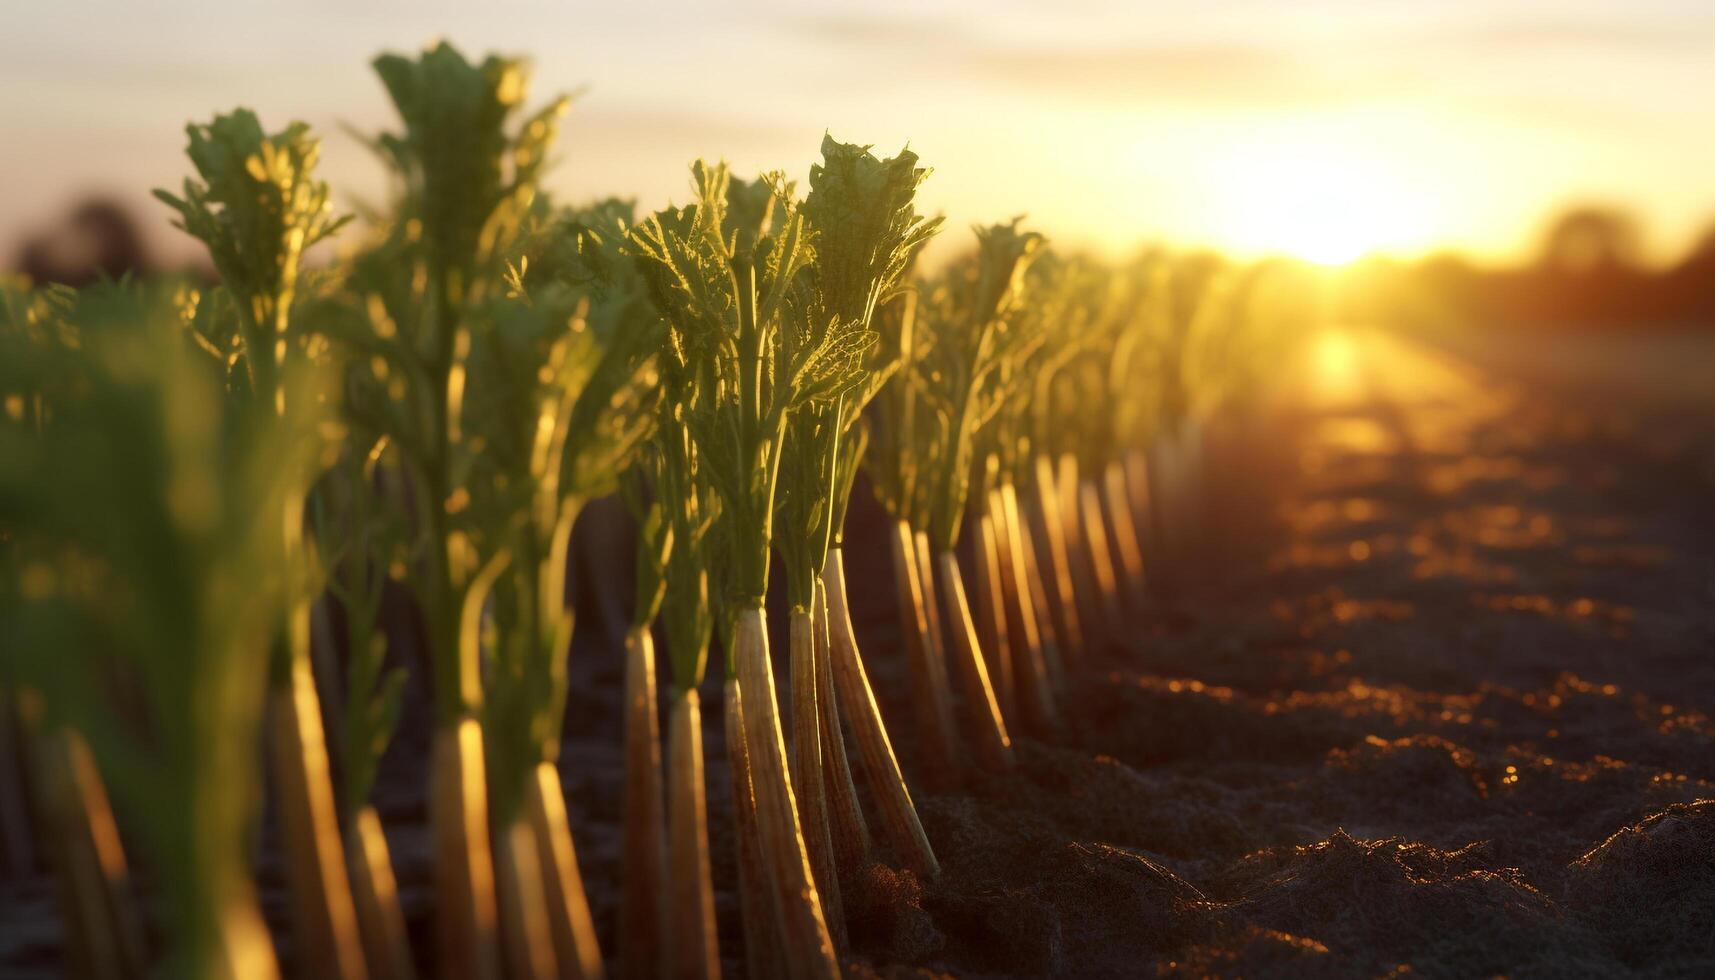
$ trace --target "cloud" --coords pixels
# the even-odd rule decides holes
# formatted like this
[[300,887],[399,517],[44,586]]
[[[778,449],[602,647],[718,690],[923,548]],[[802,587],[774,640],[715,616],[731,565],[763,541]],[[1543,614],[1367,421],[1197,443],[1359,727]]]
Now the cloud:
[[833,12],[795,17],[780,23],[788,43],[867,58],[883,53],[935,75],[1048,98],[1074,99],[1079,105],[1122,106],[1167,102],[1206,106],[1273,107],[1323,103],[1398,93],[1431,93],[1443,89],[1447,75],[1480,66],[1497,69],[1567,52],[1590,63],[1593,70],[1646,60],[1715,56],[1715,12],[1644,9],[1624,20],[1468,8],[1426,9],[1411,17],[1333,17],[1323,30],[1313,11],[1294,17],[1223,26],[1211,34],[1209,21],[1174,22],[1140,9],[1070,12],[1061,7],[1052,17],[1040,10],[998,9],[990,17],[925,14],[902,9]]
[[1255,102],[1309,101],[1337,94],[1340,88],[1290,52],[1237,43],[1209,43],[1145,42],[1104,47],[1008,48],[989,46],[969,49],[959,62],[966,70],[982,78],[1032,90],[1100,102],[1182,101]]
[[955,17],[885,14],[853,11],[825,12],[788,18],[781,24],[786,34],[802,42],[819,46],[846,46],[908,50],[936,47],[949,43],[967,43],[974,37],[965,19]]
[[797,17],[781,23],[787,42],[816,50],[865,57],[881,54],[947,81],[974,82],[1001,92],[1074,100],[1080,105],[1133,105],[1164,102],[1239,105],[1271,105],[1320,101],[1345,95],[1351,71],[1328,71],[1319,52],[1261,38],[1137,36],[1149,25],[1132,17],[1098,17],[1070,36],[1065,22],[1043,23],[1037,18],[994,18],[986,23],[909,13],[846,12]]
[[1715,17],[1614,21],[1555,19],[1473,24],[1449,30],[1431,39],[1435,46],[1471,53],[1513,54],[1533,53],[1553,48],[1574,48],[1597,49],[1609,54],[1626,53],[1645,55],[1710,53],[1715,47]]

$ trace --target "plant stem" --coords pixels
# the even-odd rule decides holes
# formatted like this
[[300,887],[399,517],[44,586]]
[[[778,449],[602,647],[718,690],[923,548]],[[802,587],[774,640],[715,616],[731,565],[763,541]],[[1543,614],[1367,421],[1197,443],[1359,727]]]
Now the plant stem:
[[412,961],[390,853],[378,815],[372,806],[365,805],[355,815],[345,833],[348,868],[360,933],[363,939],[366,960],[372,980],[415,980],[416,972]]
[[[473,698],[456,697],[446,707],[452,714],[438,714],[431,750],[430,821],[434,843],[440,976],[487,980],[498,975],[497,910],[490,838],[484,734],[477,720],[463,713],[475,709],[480,693],[475,672],[479,654],[482,609],[495,579],[507,564],[507,554],[503,552],[491,557],[465,588],[455,616],[450,618],[455,633],[450,649],[442,637],[436,662],[450,664],[462,691],[468,689]],[[445,555],[446,540],[435,540],[432,551]]]
[[129,872],[108,796],[87,744],[77,732],[69,729],[37,733],[34,740],[43,820],[54,870],[60,881],[59,898],[66,929],[70,965],[77,975],[101,979],[139,976],[145,971],[143,933],[129,894]]
[[744,734],[748,753],[767,883],[775,899],[780,928],[779,945],[794,975],[832,979],[839,977],[839,969],[808,857],[788,769],[762,610],[758,605],[737,609],[734,622],[735,654],[741,688],[748,693],[745,699]]
[[837,870],[843,879],[854,875],[868,864],[871,858],[871,843],[868,828],[858,801],[841,721],[842,714],[854,714],[854,707],[839,693],[834,680],[833,654],[827,590],[825,584],[826,567],[835,552],[831,548],[824,564],[824,574],[814,580],[813,634],[816,645],[816,681],[823,755],[823,788],[827,796],[828,819]]
[[1104,648],[1108,637],[1103,603],[1090,556],[1082,518],[1076,457],[1068,452],[1060,457],[1055,481],[1060,510],[1059,519],[1064,532],[1076,599],[1076,604],[1085,642],[1079,653],[1086,662]]
[[1051,608],[1063,658],[1081,654],[1084,643],[1069,559],[1063,512],[1056,489],[1053,462],[1049,456],[1043,455],[1036,458],[1034,486],[1036,492],[1031,524],[1036,536],[1046,547],[1037,549],[1038,557],[1044,553],[1048,555],[1053,584]]
[[[940,699],[936,709],[942,713],[943,729],[950,746],[955,746],[951,674],[946,646],[946,634],[942,627],[942,615],[934,571],[934,565],[929,538],[925,531],[917,530],[911,535],[917,562],[917,574],[927,627],[929,657],[928,661],[934,685]],[[957,750],[953,747],[948,754],[948,760],[958,760]]]
[[492,980],[499,975],[495,934],[497,915],[486,803],[486,781],[482,731],[476,720],[467,718],[434,732],[431,753],[430,815],[436,851],[434,861],[438,907],[436,931],[439,975],[448,979]]
[[849,609],[841,548],[832,548],[823,574],[833,673],[847,717],[850,722],[869,789],[882,818],[882,826],[899,858],[919,876],[931,877],[939,873],[938,863],[926,836],[898,764],[859,653]]
[[658,975],[664,910],[661,903],[665,888],[665,848],[662,806],[661,755],[657,709],[653,638],[646,626],[634,626],[625,634],[625,700],[624,715],[625,773],[619,947],[621,973],[628,977],[652,977]]
[[510,980],[547,980],[557,975],[553,944],[547,919],[547,904],[542,872],[543,865],[528,820],[521,814],[497,836],[494,849],[507,973]]
[[726,741],[734,807],[735,842],[747,977],[766,978],[780,975],[780,922],[763,864],[761,831],[758,822],[754,784],[745,732],[745,715],[740,684],[736,677],[728,677],[723,688]]
[[[271,768],[279,810],[297,961],[307,973],[343,980],[364,980],[368,976],[346,865],[322,713],[312,662],[313,593],[302,586],[295,588],[285,616],[283,634],[271,650],[274,666],[267,696]],[[281,516],[282,552],[291,561],[305,561],[302,495],[292,494]]]
[[1040,659],[1049,683],[1048,689],[1056,698],[1064,695],[1065,673],[1061,650],[1062,646],[1051,610],[1053,606],[1039,560],[1040,551],[1013,484],[1007,484],[1003,490],[1008,519],[1012,526],[1013,539],[1020,556],[1019,572],[1025,584],[1024,593],[1032,610],[1041,636]]
[[1159,559],[1158,548],[1161,530],[1155,522],[1150,489],[1150,474],[1147,454],[1143,450],[1131,448],[1124,453],[1123,464],[1128,503],[1131,509],[1134,525],[1138,530],[1146,561]]
[[1093,479],[1084,479],[1079,486],[1080,514],[1085,550],[1100,601],[1104,630],[1111,644],[1122,636],[1124,627],[1117,582],[1101,502],[1100,492]]
[[561,976],[575,980],[602,980],[604,968],[593,922],[577,862],[559,774],[553,763],[544,761],[537,764],[526,788],[525,807],[535,834],[538,855],[543,863],[548,920],[556,960]]
[[1003,583],[999,545],[997,541],[995,524],[988,512],[979,515],[975,523],[976,620],[978,644],[985,655],[986,665],[994,690],[995,700],[1003,718],[1016,718],[1017,704],[1014,696],[1015,690],[1006,599],[1002,593]]
[[669,881],[670,926],[665,976],[678,980],[716,980],[721,974],[709,848],[699,692],[690,688],[679,693],[672,701],[669,717],[668,753]]
[[821,739],[821,712],[819,707],[813,610],[801,606],[793,608],[789,615],[789,633],[793,735],[790,771],[810,865],[830,936],[836,950],[845,948],[843,909],[824,786],[825,747]]
[[1140,617],[1146,609],[1148,588],[1139,536],[1133,522],[1126,486],[1125,473],[1119,461],[1114,460],[1104,468],[1102,489],[1109,524],[1124,581],[1124,595],[1133,617]]
[[280,975],[272,940],[260,911],[253,888],[247,880],[239,879],[229,887],[216,908],[214,959],[192,974],[210,980],[278,980]]
[[979,761],[992,770],[1007,770],[1013,763],[1012,745],[989,680],[968,604],[956,555],[948,549],[939,555],[939,568],[953,641],[954,660],[965,688],[966,718]]
[[[944,659],[939,656],[939,645],[932,636],[927,612],[930,600],[925,599],[915,538],[908,524],[902,520],[895,522],[889,541],[902,635],[912,679],[910,687],[916,723],[917,743],[922,756],[923,778],[932,785],[948,785],[955,770],[951,698]],[[842,589],[836,596],[843,601],[843,567],[840,572]]]
[[1023,706],[1023,719],[1039,733],[1051,734],[1059,727],[1059,715],[1049,677],[1027,573],[1016,504],[1016,497],[1009,483],[993,494],[998,510],[994,522],[997,529],[997,548],[1001,552],[1002,591],[1007,604],[1017,699]]
[[425,620],[433,676],[431,685],[437,727],[453,726],[472,709],[477,693],[466,689],[476,673],[474,666],[467,670],[460,641],[459,592],[453,583],[449,556],[444,502],[447,493],[445,481],[434,476],[431,471],[427,477],[419,479],[418,484],[426,499],[421,505],[426,529],[428,566],[424,574],[424,593],[418,599]]
[[330,978],[365,978],[367,973],[333,796],[319,703],[307,653],[310,610],[308,602],[299,602],[292,613],[292,646],[303,652],[287,656],[288,678],[270,691],[271,747],[292,904],[297,959],[306,971]]

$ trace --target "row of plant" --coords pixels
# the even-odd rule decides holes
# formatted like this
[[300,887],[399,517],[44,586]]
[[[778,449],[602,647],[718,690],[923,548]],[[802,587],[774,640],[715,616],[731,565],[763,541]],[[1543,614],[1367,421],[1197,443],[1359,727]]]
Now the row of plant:
[[[194,178],[164,200],[211,255],[218,286],[117,282],[82,292],[13,286],[0,293],[0,555],[6,579],[2,683],[31,745],[31,797],[58,876],[76,969],[87,976],[132,976],[151,958],[119,834],[141,848],[175,976],[269,977],[279,969],[251,875],[263,786],[275,808],[291,901],[291,956],[305,976],[415,976],[388,843],[370,799],[413,655],[425,662],[434,711],[428,806],[433,839],[435,972],[448,977],[601,976],[603,968],[556,765],[568,692],[568,558],[578,514],[593,498],[620,493],[638,518],[636,595],[624,653],[625,817],[616,964],[624,976],[718,976],[700,691],[718,649],[748,972],[834,977],[846,942],[841,883],[878,859],[933,877],[940,869],[893,746],[905,731],[925,786],[953,789],[970,766],[1006,769],[1016,729],[1053,739],[1064,725],[1067,672],[1124,640],[1151,602],[1143,555],[1167,555],[1197,522],[1197,423],[1267,361],[1282,315],[1264,275],[1213,271],[1160,253],[1123,268],[1056,254],[1017,221],[978,229],[974,250],[925,277],[916,259],[942,223],[917,211],[918,159],[825,139],[804,191],[779,172],[744,181],[719,164],[694,165],[691,203],[638,218],[626,202],[555,206],[539,186],[566,100],[527,111],[525,66],[496,56],[474,65],[448,45],[374,62],[402,124],[371,144],[395,176],[393,202],[347,230],[315,172],[319,144],[300,123],[272,133],[244,109],[189,128]],[[885,724],[850,612],[841,533],[860,470],[885,509],[914,717]],[[764,613],[773,562],[780,562],[789,610],[789,704],[780,702]],[[403,587],[421,621],[421,651],[381,627],[384,596]],[[344,231],[336,261],[306,266],[305,250]],[[667,737],[662,740],[656,636],[665,643]]]

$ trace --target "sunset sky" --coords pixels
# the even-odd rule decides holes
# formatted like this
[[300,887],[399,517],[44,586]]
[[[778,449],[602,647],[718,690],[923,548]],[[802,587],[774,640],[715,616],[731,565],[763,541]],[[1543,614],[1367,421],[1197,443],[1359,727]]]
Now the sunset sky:
[[327,176],[347,197],[381,192],[380,169],[338,125],[370,130],[393,122],[367,61],[380,49],[411,49],[444,36],[474,58],[491,49],[535,57],[535,93],[582,89],[566,128],[554,189],[571,198],[623,193],[651,208],[683,195],[689,159],[723,155],[743,171],[778,166],[803,174],[824,131],[891,151],[907,141],[935,171],[924,197],[961,226],[1023,212],[1061,241],[1115,249],[1153,239],[1338,261],[1375,248],[1409,255],[1450,246],[1489,259],[1513,259],[1532,249],[1548,213],[1574,200],[1625,203],[1641,215],[1655,256],[1672,257],[1715,219],[1715,2],[1687,0],[1529,2],[1525,0],[1156,2],[739,4],[379,2],[68,2],[7,4],[0,23],[0,262],[20,234],[49,222],[80,192],[110,191],[161,221],[153,242],[183,252],[146,190],[183,179],[183,122],[242,104],[256,109],[273,128],[300,117],[325,134]]

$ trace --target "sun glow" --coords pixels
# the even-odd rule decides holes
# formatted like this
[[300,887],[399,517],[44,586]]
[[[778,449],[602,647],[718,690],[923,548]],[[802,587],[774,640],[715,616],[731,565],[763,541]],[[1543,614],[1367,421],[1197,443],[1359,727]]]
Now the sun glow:
[[1432,205],[1397,164],[1376,157],[1374,149],[1345,134],[1293,133],[1252,139],[1220,156],[1213,175],[1215,186],[1225,188],[1222,221],[1226,243],[1245,252],[1288,255],[1327,266],[1343,265],[1379,250],[1416,251],[1432,241],[1436,231]]
[[1330,326],[1321,331],[1314,339],[1310,348],[1309,374],[1314,391],[1328,404],[1341,404],[1353,401],[1362,382],[1357,341],[1349,330]]

